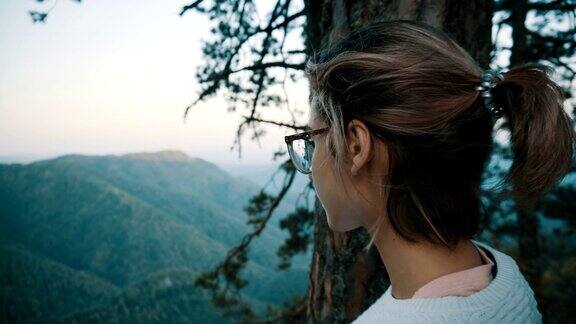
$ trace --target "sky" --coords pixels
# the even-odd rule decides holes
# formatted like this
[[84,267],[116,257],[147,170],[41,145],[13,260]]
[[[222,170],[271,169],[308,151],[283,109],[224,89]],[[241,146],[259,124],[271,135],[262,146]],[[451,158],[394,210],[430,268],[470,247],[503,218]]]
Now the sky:
[[[227,111],[228,104],[222,96],[213,97],[193,107],[184,122],[183,111],[197,97],[200,88],[195,77],[196,69],[205,63],[202,56],[201,40],[209,35],[210,22],[207,18],[192,12],[181,17],[177,14],[189,0],[142,1],[138,0],[100,0],[96,1],[46,0],[42,5],[33,0],[1,0],[0,6],[0,162],[26,162],[68,154],[118,154],[179,149],[192,157],[199,157],[218,164],[253,165],[273,164],[273,153],[284,148],[283,136],[294,133],[291,129],[267,126],[267,134],[258,142],[251,140],[249,131],[242,139],[242,157],[237,149],[231,150],[242,115],[249,114],[244,109],[232,114]],[[290,108],[305,111],[298,123],[305,124],[308,117],[308,84],[304,78],[287,85]],[[46,9],[56,3],[44,24],[33,24],[27,10]],[[266,108],[264,118],[279,121],[290,121],[287,108]],[[511,29],[505,28],[499,35],[499,46],[511,46]],[[268,12],[271,1],[261,0],[257,2],[260,16]],[[507,66],[510,52],[503,51],[496,61],[501,66]],[[292,47],[299,48],[301,39],[292,40]]]
[[[237,149],[231,150],[242,115],[249,114],[244,109],[234,114],[227,111],[228,104],[221,96],[212,98],[193,107],[184,122],[183,111],[197,96],[200,88],[194,73],[203,63],[200,39],[209,35],[209,19],[192,12],[181,17],[177,14],[188,1],[165,0],[161,1],[115,0],[83,1],[59,0],[43,24],[33,24],[27,10],[51,8],[52,0],[43,5],[31,0],[1,0],[0,5],[0,119],[0,161],[24,162],[67,154],[122,154],[132,152],[151,152],[169,149],[181,150],[193,157],[199,157],[218,164],[272,164],[272,154],[285,146],[282,136],[294,133],[289,128],[267,127],[267,135],[258,143],[251,140],[249,131],[243,138],[241,159]],[[304,80],[288,86],[291,107],[307,111],[307,84]],[[265,118],[288,121],[286,109],[269,109]],[[306,123],[308,116],[304,115],[299,122]]]

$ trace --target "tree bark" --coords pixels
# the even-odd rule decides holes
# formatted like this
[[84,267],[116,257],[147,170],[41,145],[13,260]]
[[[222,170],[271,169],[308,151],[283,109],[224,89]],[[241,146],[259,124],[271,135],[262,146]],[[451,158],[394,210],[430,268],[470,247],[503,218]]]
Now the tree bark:
[[[455,0],[410,1],[376,0],[304,0],[307,7],[306,49],[309,56],[316,51],[344,36],[350,32],[373,21],[402,19],[422,21],[445,30],[464,48],[469,51],[482,67],[487,67],[492,46],[491,36],[493,4],[490,0],[459,1]],[[313,255],[311,262],[307,314],[310,322],[347,323],[353,320],[374,302],[388,287],[390,283],[386,270],[378,252],[374,245],[368,253],[363,253],[362,249],[370,239],[365,229],[361,228],[345,233],[333,232],[328,226],[325,213],[320,202],[315,199],[316,217],[314,234]]]

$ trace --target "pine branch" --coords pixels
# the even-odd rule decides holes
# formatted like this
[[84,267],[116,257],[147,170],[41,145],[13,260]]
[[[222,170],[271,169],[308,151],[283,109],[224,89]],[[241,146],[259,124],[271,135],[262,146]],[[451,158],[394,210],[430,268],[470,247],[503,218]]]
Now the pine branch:
[[[285,171],[285,176],[282,188],[276,196],[272,196],[268,194],[262,189],[258,194],[251,198],[249,203],[244,209],[250,218],[248,223],[253,225],[254,229],[243,237],[240,243],[228,251],[223,261],[219,263],[210,271],[200,274],[195,281],[195,285],[212,291],[212,301],[215,307],[219,307],[224,309],[224,315],[229,316],[238,315],[242,317],[242,321],[246,320],[251,323],[256,320],[254,313],[248,304],[244,303],[240,294],[240,290],[247,284],[246,280],[238,276],[239,272],[245,267],[247,259],[246,255],[250,244],[255,237],[259,236],[266,226],[280,202],[284,197],[294,181],[296,171],[293,167],[289,159],[282,164],[280,168]],[[223,290],[220,289],[220,277],[224,278],[225,286]],[[232,293],[234,297],[227,297],[228,293]]]

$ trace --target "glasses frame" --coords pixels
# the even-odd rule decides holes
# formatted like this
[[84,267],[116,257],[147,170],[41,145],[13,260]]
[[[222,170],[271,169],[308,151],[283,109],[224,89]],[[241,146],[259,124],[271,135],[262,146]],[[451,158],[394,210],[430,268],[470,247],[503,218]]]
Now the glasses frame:
[[296,140],[303,139],[309,141],[314,136],[319,135],[329,130],[331,128],[329,127],[322,128],[311,130],[291,135],[285,136],[285,140],[292,163],[298,171],[304,174],[310,174],[312,171],[308,172],[299,168],[297,163],[295,163],[295,157],[291,154],[292,149],[291,146],[293,141]]

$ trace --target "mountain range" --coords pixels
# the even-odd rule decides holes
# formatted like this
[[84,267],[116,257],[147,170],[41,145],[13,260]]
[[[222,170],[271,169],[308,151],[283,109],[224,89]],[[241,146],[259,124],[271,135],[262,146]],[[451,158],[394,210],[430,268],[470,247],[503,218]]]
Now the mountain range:
[[[193,158],[180,151],[167,150],[159,152],[96,156],[73,154],[26,164],[0,164],[0,263],[2,322],[67,321],[207,322],[229,322],[210,305],[208,292],[193,286],[195,276],[210,269],[223,259],[230,248],[239,243],[244,235],[252,229],[242,206],[263,187],[246,178],[232,175],[216,165],[200,158]],[[279,305],[289,297],[306,293],[310,254],[296,256],[287,271],[276,270],[274,266],[279,260],[275,253],[288,234],[278,227],[280,219],[294,209],[298,190],[294,188],[280,205],[268,227],[250,246],[247,265],[241,274],[251,283],[243,289],[243,297],[262,312],[267,304]]]

